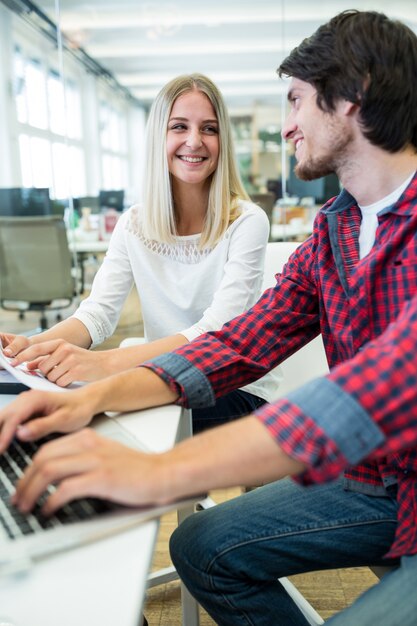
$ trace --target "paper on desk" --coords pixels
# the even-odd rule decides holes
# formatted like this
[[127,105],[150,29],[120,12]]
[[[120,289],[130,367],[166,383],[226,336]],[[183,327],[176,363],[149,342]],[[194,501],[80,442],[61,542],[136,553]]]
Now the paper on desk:
[[15,367],[9,364],[11,359],[5,356],[3,352],[2,343],[0,339],[0,366],[9,372],[15,380],[33,389],[45,391],[66,391],[70,388],[63,388],[48,380],[44,377],[42,373],[37,370],[31,371],[27,370],[25,362]]
[[0,384],[3,383],[16,383],[18,382],[16,378],[11,373],[4,369],[0,369]]

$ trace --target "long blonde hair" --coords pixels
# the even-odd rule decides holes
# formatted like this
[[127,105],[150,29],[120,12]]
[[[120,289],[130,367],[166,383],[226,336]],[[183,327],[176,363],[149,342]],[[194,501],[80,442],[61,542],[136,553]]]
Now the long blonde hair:
[[178,76],[164,86],[157,96],[151,108],[147,125],[145,189],[142,226],[144,235],[151,240],[173,243],[176,233],[175,216],[166,148],[166,139],[168,122],[173,104],[180,95],[193,90],[198,90],[208,97],[214,109],[218,121],[219,131],[219,155],[217,167],[211,177],[207,211],[199,247],[213,247],[220,239],[227,228],[239,215],[238,199],[249,199],[240,177],[235,156],[230,120],[222,95],[214,83],[204,75],[198,74]]

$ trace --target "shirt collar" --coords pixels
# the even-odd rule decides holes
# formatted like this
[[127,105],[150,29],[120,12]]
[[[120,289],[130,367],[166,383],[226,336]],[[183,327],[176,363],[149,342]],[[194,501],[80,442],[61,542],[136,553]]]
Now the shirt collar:
[[[416,172],[407,188],[404,191],[396,203],[387,207],[379,213],[380,215],[390,212],[402,215],[411,215],[415,214],[416,210],[415,202],[417,194],[417,172]],[[358,205],[355,199],[347,190],[343,189],[331,204],[326,203],[321,210],[326,214],[339,213]]]

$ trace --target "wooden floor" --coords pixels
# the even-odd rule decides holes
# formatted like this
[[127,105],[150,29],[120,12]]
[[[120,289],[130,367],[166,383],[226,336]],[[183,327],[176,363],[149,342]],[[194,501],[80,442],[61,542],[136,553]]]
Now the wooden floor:
[[[304,596],[305,596],[325,620],[336,612],[341,610],[353,602],[356,597],[378,580],[368,568],[354,568],[347,570],[338,570],[300,575],[290,578]],[[180,587],[178,581],[149,590],[145,607],[145,613],[150,626],[181,626]],[[116,347],[122,339],[128,336],[135,336],[143,332],[139,314],[140,308],[135,292],[129,297],[115,335],[101,346],[102,349]],[[160,531],[154,558],[153,569],[169,566],[168,542],[170,535],[176,525],[176,514],[171,514],[164,517],[161,521]],[[37,326],[39,316],[34,313],[28,313],[25,320],[19,321],[16,313],[6,313],[0,308],[0,331],[22,333]],[[212,497],[217,503],[240,494],[239,488],[213,492]],[[215,623],[205,612],[201,610],[201,626],[211,626]]]

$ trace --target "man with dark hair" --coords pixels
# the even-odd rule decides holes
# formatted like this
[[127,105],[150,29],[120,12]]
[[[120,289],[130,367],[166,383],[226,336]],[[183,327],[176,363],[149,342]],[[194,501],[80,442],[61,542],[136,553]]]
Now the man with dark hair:
[[[312,236],[294,252],[273,289],[268,290],[254,307],[225,326],[139,368],[66,394],[25,394],[0,414],[0,449],[4,449],[14,432],[23,438],[34,438],[52,430],[68,430],[87,424],[92,415],[104,409],[126,410],[177,401],[192,407],[205,406],[215,398],[262,375],[322,332],[331,373],[258,410],[254,415],[190,439],[163,455],[144,455],[105,441],[88,429],[45,446],[17,490],[14,503],[23,511],[29,510],[50,481],[59,485],[45,507],[48,513],[77,495],[105,496],[127,503],[159,502],[208,489],[265,480],[282,479],[187,519],[172,536],[171,548],[174,564],[191,592],[219,625],[304,626],[308,623],[277,578],[313,570],[394,563],[398,567],[347,609],[328,621],[336,626],[414,626],[417,613],[417,147],[417,37],[403,25],[375,12],[348,11],[337,16],[294,50],[279,68],[280,74],[292,76],[289,91],[290,110],[282,135],[295,144],[297,175],[308,180],[335,171],[345,189],[320,210]],[[283,477],[293,474],[298,482]]]

